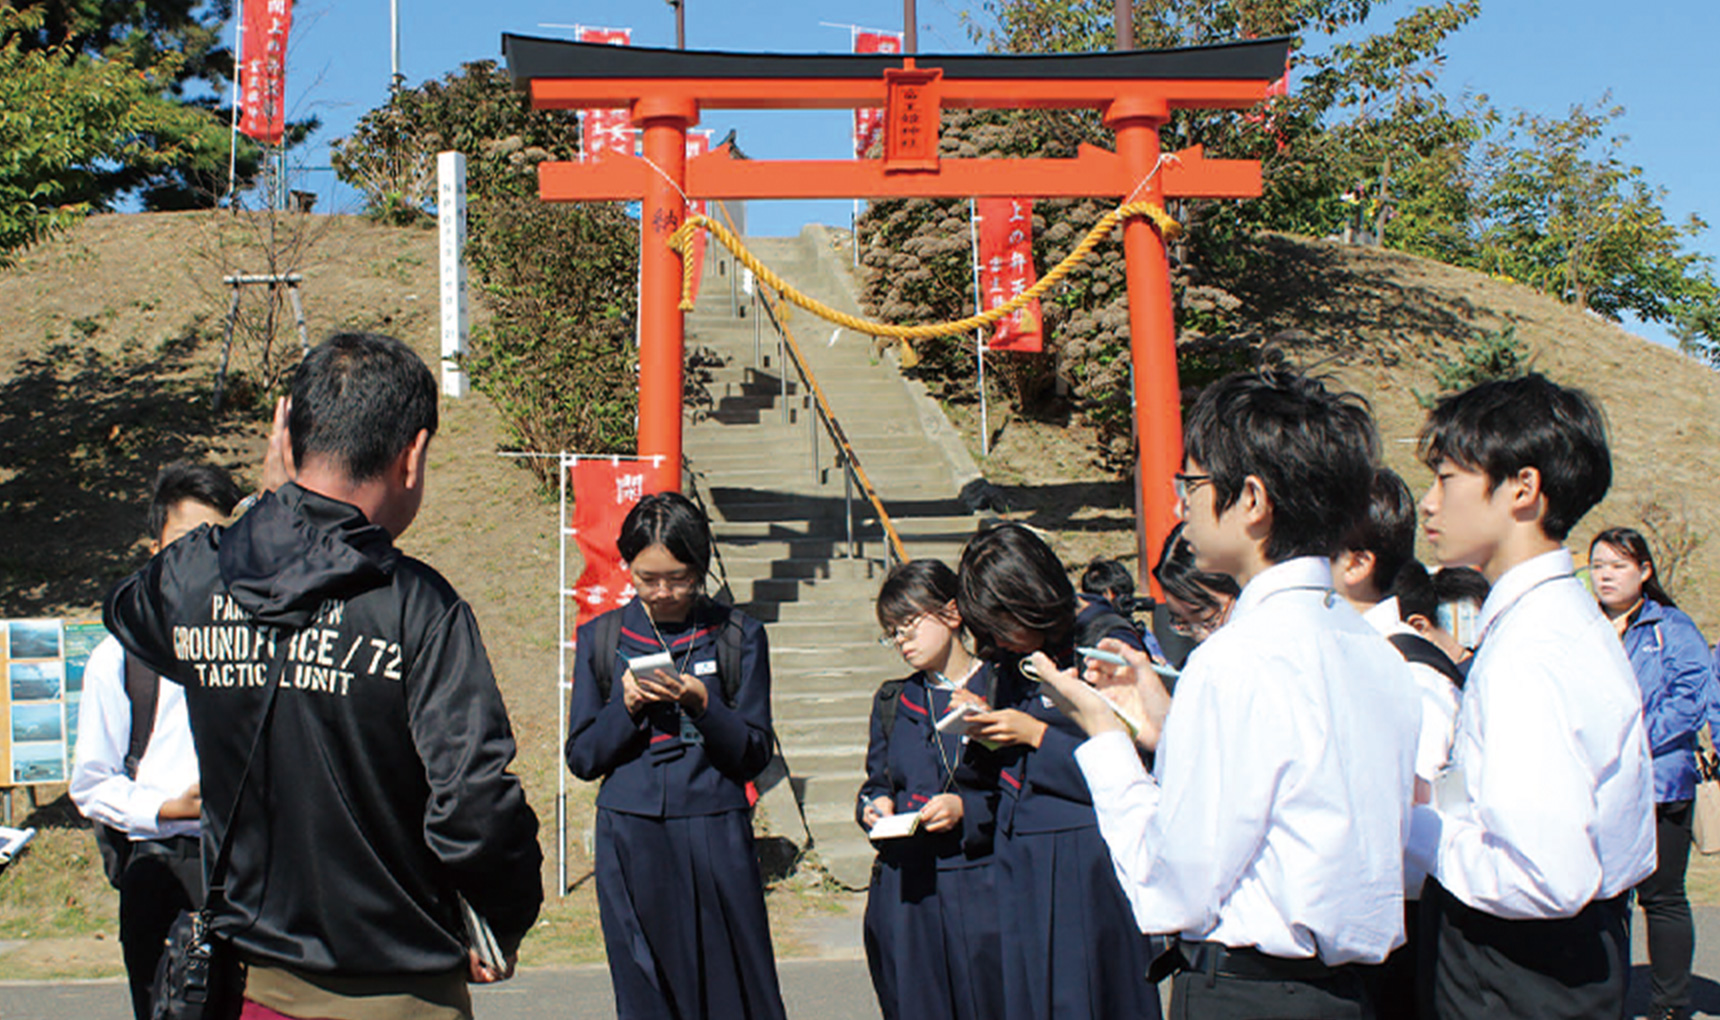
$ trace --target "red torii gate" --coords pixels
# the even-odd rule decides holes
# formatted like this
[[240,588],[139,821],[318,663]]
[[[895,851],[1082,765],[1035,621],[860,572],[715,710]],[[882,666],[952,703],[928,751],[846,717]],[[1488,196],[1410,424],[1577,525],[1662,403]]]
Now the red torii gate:
[[[641,351],[638,452],[681,464],[683,333],[680,260],[666,242],[686,217],[685,199],[728,200],[816,198],[1124,197],[1161,203],[1170,198],[1245,198],[1260,195],[1260,170],[1254,161],[1208,160],[1197,147],[1162,161],[1158,131],[1178,108],[1245,109],[1265,99],[1268,82],[1283,76],[1290,40],[1282,38],[1194,48],[1071,55],[805,55],[702,52],[586,44],[512,35],[503,36],[503,53],[515,82],[528,83],[534,108],[565,109],[628,107],[644,135],[644,158],[611,154],[590,163],[556,162],[539,165],[540,196],[549,201],[642,200],[640,325]],[[1177,518],[1172,476],[1181,466],[1180,400],[1169,267],[1163,239],[1149,221],[1134,217],[1123,227],[1146,559],[1154,556]],[[704,109],[850,109],[886,108],[885,154],[882,160],[741,160],[724,147],[688,162],[684,139]],[[940,110],[947,108],[1090,108],[1115,132],[1115,153],[1084,145],[1074,159],[939,159]]]

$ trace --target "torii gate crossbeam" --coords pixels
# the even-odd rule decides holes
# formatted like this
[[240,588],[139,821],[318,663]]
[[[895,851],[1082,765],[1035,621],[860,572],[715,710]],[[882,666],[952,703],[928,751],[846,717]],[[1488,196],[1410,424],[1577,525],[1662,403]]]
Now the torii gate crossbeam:
[[[1198,148],[1162,161],[1158,131],[1179,108],[1244,109],[1265,99],[1267,84],[1283,74],[1290,41],[1282,38],[1196,48],[1074,55],[805,55],[721,53],[608,46],[504,35],[503,49],[510,71],[539,109],[627,108],[644,135],[644,159],[612,154],[591,162],[540,164],[540,196],[551,201],[642,200],[639,452],[681,464],[683,329],[678,258],[665,242],[685,218],[688,199],[952,197],[1115,197],[1158,202],[1177,197],[1242,198],[1260,194],[1260,169],[1254,161],[1207,160]],[[1163,240],[1151,224],[1137,217],[1123,227],[1144,535],[1143,566],[1156,552],[1177,517],[1172,477],[1181,465],[1181,425],[1169,267]],[[870,109],[887,109],[883,160],[741,160],[726,147],[688,162],[684,138],[704,109]],[[1073,159],[941,159],[938,149],[939,117],[943,108],[1095,109],[1115,134],[1115,153],[1085,145]]]

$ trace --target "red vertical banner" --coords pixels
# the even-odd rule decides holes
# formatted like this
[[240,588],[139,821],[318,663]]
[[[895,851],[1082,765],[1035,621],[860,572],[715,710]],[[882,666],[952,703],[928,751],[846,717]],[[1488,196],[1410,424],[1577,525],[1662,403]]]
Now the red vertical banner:
[[[998,307],[1027,291],[1036,281],[1032,249],[1032,203],[1031,199],[981,198],[976,201],[982,306],[986,311]],[[1043,335],[1040,305],[1036,299],[996,324],[990,347],[995,350],[1038,353],[1043,350]]]
[[[857,108],[854,115],[854,150],[856,158],[865,158],[866,154],[881,137],[885,118],[883,108]],[[858,54],[899,54],[902,49],[902,34],[855,29],[853,36],[853,53]]]
[[575,507],[570,529],[580,548],[584,567],[572,590],[577,610],[576,627],[607,611],[626,605],[636,595],[629,574],[616,548],[621,523],[643,495],[668,489],[666,471],[649,459],[581,458],[569,468],[569,479]]
[[[691,297],[696,302],[702,276],[707,246],[707,231],[697,231],[693,237],[693,248],[688,257],[693,258],[694,268]],[[689,131],[686,136],[686,155],[688,162],[709,152],[712,139],[712,131]],[[704,200],[689,200],[689,215],[706,215],[709,204]]]
[[[635,150],[635,131],[631,122],[631,111],[625,108],[591,109],[582,111],[582,155],[585,160],[594,160],[611,151],[633,156]],[[579,42],[625,46],[630,45],[631,30],[626,28],[580,28],[577,34]]]
[[245,7],[241,59],[242,93],[240,131],[257,141],[273,145],[280,144],[284,131],[284,102],[285,60],[292,19],[291,0],[249,0]]

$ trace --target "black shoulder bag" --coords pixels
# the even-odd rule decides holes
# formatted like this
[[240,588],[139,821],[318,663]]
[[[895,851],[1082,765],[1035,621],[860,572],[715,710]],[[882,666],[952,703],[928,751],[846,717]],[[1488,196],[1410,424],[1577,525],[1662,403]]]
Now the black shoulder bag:
[[280,669],[272,670],[266,706],[243,771],[228,824],[208,877],[208,892],[203,905],[198,911],[182,911],[171,926],[165,949],[157,969],[153,989],[152,1020],[236,1020],[242,1009],[246,973],[234,947],[213,934],[214,903],[223,900],[233,841],[249,776],[270,722],[280,687]]

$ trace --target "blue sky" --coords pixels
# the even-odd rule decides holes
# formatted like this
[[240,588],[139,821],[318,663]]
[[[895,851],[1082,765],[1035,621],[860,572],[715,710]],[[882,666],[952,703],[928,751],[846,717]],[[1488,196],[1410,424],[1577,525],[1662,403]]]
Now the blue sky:
[[[1712,0],[1655,0],[1638,8],[1608,0],[1562,0],[1557,6],[1523,0],[1483,0],[1483,13],[1451,43],[1443,81],[1449,94],[1484,93],[1501,109],[1521,108],[1560,117],[1575,103],[1593,103],[1607,93],[1627,110],[1616,126],[1630,138],[1623,156],[1644,169],[1649,180],[1668,189],[1668,211],[1720,223],[1720,194],[1712,167],[1720,145],[1720,99],[1703,73],[1720,30],[1720,4]],[[289,62],[288,99],[295,115],[318,114],[325,127],[292,161],[306,167],[327,167],[329,140],[345,134],[359,117],[385,100],[390,70],[388,0],[299,0]],[[663,0],[508,0],[498,3],[401,0],[402,71],[409,84],[440,76],[465,61],[498,57],[502,32],[570,37],[568,30],[539,27],[545,23],[631,27],[639,45],[673,46],[674,12]],[[819,22],[899,29],[903,4],[894,0],[686,0],[689,48],[802,52],[847,50],[848,32]],[[836,158],[849,153],[849,119],[843,112],[714,112],[704,124],[720,137],[733,126],[749,154],[776,158]],[[984,17],[978,0],[918,0],[921,49],[930,53],[973,49],[962,21],[963,11]],[[846,224],[850,205],[845,202],[755,203],[749,214],[751,232],[791,234],[809,219]],[[297,185],[320,193],[323,207],[352,212],[357,200],[325,171],[308,170]],[[1382,24],[1413,9],[1413,3],[1387,0],[1376,9]],[[1720,236],[1711,228],[1697,247],[1720,256]]]

